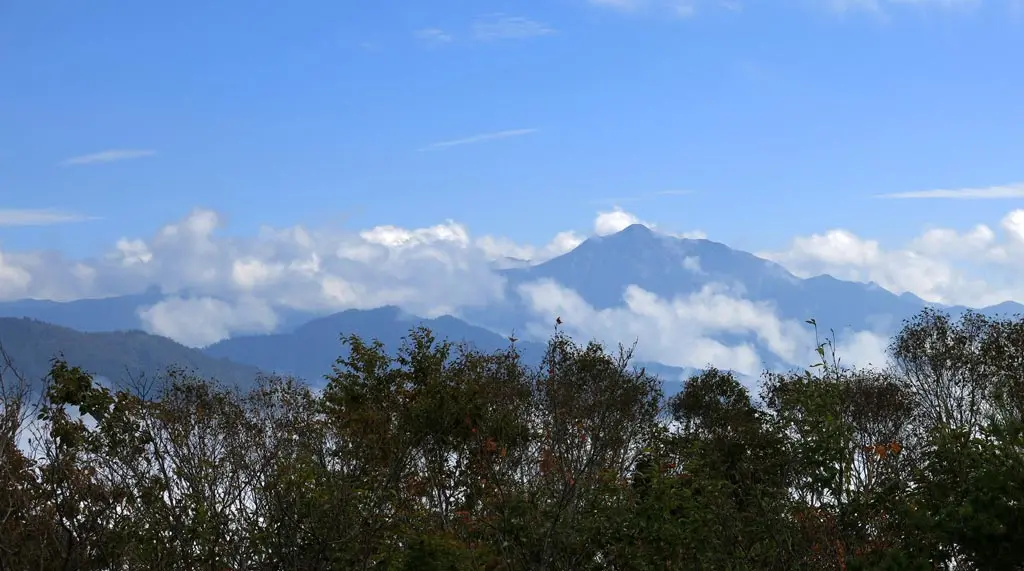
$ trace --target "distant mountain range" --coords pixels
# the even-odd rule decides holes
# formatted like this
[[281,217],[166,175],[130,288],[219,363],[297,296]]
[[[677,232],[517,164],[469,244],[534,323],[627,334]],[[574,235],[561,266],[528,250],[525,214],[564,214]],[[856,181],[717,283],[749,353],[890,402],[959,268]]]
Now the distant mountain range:
[[[266,335],[241,336],[216,343],[203,350],[206,355],[254,365],[265,371],[297,376],[313,384],[321,383],[324,375],[330,373],[336,360],[347,355],[347,348],[340,343],[342,335],[355,334],[366,340],[378,339],[391,351],[397,350],[410,329],[420,326],[429,328],[437,340],[446,339],[453,342],[464,342],[478,350],[489,353],[510,348],[510,339],[450,316],[444,316],[433,319],[423,319],[407,314],[397,307],[389,306],[370,310],[349,310],[313,320],[289,333]],[[666,391],[674,391],[683,375],[691,371],[650,362],[636,361],[635,366],[647,368],[649,372],[660,375],[667,384]],[[525,364],[539,365],[543,357],[546,345],[538,342],[517,340],[515,345]]]
[[[893,332],[903,320],[931,304],[910,293],[897,295],[874,284],[844,281],[825,275],[800,279],[778,264],[706,239],[684,239],[658,233],[640,224],[634,224],[615,234],[587,239],[572,251],[535,266],[501,269],[511,288],[534,280],[547,278],[575,291],[595,309],[605,309],[621,305],[623,293],[630,284],[666,299],[697,293],[706,285],[716,283],[735,288],[748,300],[772,302],[780,318],[802,322],[810,318],[831,328]],[[491,307],[475,311],[471,319],[493,326],[522,326],[515,317],[526,315],[519,298],[511,296],[499,315]],[[1014,313],[1024,310],[1024,305],[1008,302],[980,310],[984,313]],[[952,314],[960,314],[966,307],[945,307]]]
[[[159,374],[171,366],[178,366],[202,376],[243,388],[253,385],[260,374],[278,374],[296,376],[315,386],[321,385],[337,359],[349,354],[340,337],[355,334],[366,340],[378,339],[390,350],[397,350],[410,329],[421,325],[429,328],[437,338],[466,343],[481,351],[492,352],[509,348],[512,341],[449,316],[433,319],[421,319],[390,306],[366,311],[350,310],[311,321],[291,333],[238,337],[220,342],[203,349],[188,348],[169,339],[139,331],[107,332],[82,332],[28,318],[0,318],[0,346],[12,359],[14,368],[35,386],[46,376],[52,359],[62,355],[70,364],[79,366],[93,375],[117,382],[124,382],[141,376]],[[634,364],[662,377],[668,393],[679,391],[683,375],[694,371],[639,361]],[[538,366],[543,356],[545,344],[517,341],[516,346],[525,363]]]
[[[641,225],[633,225],[613,235],[589,238],[572,251],[535,266],[508,259],[499,271],[507,280],[508,294],[504,302],[464,312],[460,317],[418,318],[393,307],[345,311],[324,317],[288,310],[274,334],[234,337],[201,350],[187,348],[169,340],[139,332],[109,334],[141,327],[138,311],[164,298],[156,288],[136,295],[60,303],[48,301],[26,300],[0,303],[0,317],[29,318],[51,324],[15,319],[0,319],[0,341],[25,353],[21,360],[34,372],[39,372],[56,350],[63,350],[69,359],[108,377],[124,370],[122,362],[141,371],[169,363],[186,364],[212,376],[240,382],[255,375],[256,370],[293,374],[317,385],[343,351],[339,336],[354,333],[368,339],[377,338],[394,350],[411,328],[421,324],[431,328],[438,338],[465,341],[486,352],[507,348],[510,331],[526,332],[532,313],[515,291],[520,285],[546,278],[574,291],[597,310],[621,306],[624,290],[632,284],[666,299],[698,293],[709,284],[723,284],[750,300],[772,303],[779,318],[801,322],[812,317],[825,328],[893,334],[904,320],[930,304],[911,294],[896,295],[874,284],[843,281],[824,275],[801,280],[778,264],[709,240],[685,239],[659,234]],[[543,339],[525,339],[516,343],[527,362],[539,362],[544,348]],[[692,371],[643,362],[643,366],[673,383]],[[1023,313],[1024,305],[1008,302],[978,310],[988,315]],[[725,343],[747,342],[757,345],[757,340],[740,334],[722,334]],[[955,315],[967,310],[963,307],[941,307]]]
[[148,334],[141,331],[99,332],[87,333],[27,318],[0,318],[0,346],[11,359],[14,369],[34,387],[49,373],[51,360],[62,355],[69,364],[81,367],[89,373],[116,383],[126,382],[166,371],[168,367],[175,366],[225,383],[243,387],[251,385],[261,372],[254,366],[235,363],[205,354],[201,351],[189,348],[163,337]]

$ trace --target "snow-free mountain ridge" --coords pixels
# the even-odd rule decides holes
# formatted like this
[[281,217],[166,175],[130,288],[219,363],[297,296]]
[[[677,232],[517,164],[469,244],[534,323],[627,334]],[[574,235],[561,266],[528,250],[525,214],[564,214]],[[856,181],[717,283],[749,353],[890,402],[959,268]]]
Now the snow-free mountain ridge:
[[[207,354],[268,371],[294,373],[314,383],[330,371],[335,358],[343,352],[339,337],[353,332],[367,339],[378,338],[394,350],[411,327],[421,324],[434,330],[437,337],[469,342],[485,352],[505,348],[513,330],[521,340],[518,345],[528,361],[539,361],[545,339],[539,333],[530,338],[540,318],[521,289],[538,281],[555,283],[574,292],[595,312],[623,306],[623,296],[629,286],[638,287],[665,300],[686,299],[712,287],[738,298],[767,305],[781,321],[801,323],[813,317],[820,326],[841,331],[869,331],[883,336],[895,333],[901,322],[929,304],[911,293],[896,294],[871,283],[848,282],[824,275],[801,279],[776,263],[710,240],[682,238],[659,233],[636,223],[615,234],[589,238],[569,252],[533,266],[509,258],[498,272],[507,279],[505,300],[487,307],[462,309],[459,315],[422,320],[393,307],[347,311],[325,316],[282,309],[282,325],[269,335],[238,335],[205,348]],[[116,331],[141,328],[139,312],[165,298],[155,287],[141,294],[60,303],[30,299],[0,303],[0,317],[28,317],[84,332]],[[751,344],[764,359],[767,367],[794,365],[778,358],[765,343],[750,331],[724,329],[713,333],[714,339],[727,345]],[[1024,307],[1012,301],[979,310],[987,315],[1021,313]],[[677,380],[685,369],[648,364]],[[644,344],[646,339],[599,339],[612,347],[617,342]],[[955,316],[967,308],[943,307]]]

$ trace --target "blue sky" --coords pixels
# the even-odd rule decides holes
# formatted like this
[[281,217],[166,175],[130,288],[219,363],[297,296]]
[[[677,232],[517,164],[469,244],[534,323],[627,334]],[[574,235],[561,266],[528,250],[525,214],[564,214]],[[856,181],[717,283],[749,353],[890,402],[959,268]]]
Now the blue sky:
[[[712,237],[748,250],[781,245],[789,236],[838,226],[883,239],[905,239],[936,223],[958,228],[1000,216],[1007,201],[879,201],[872,194],[1003,185],[1021,180],[1024,113],[1024,23],[1009,1],[856,2],[790,1],[728,3],[707,0],[680,14],[680,1],[605,0],[378,2],[144,2],[107,0],[38,2],[11,0],[0,7],[0,99],[0,208],[57,209],[103,219],[74,225],[2,229],[6,247],[44,247],[82,254],[97,253],[120,236],[142,235],[200,205],[226,214],[232,232],[252,232],[261,224],[346,223],[357,228],[387,223],[415,228],[453,218],[475,230],[540,242],[559,230],[585,227],[606,198],[674,230],[698,226]],[[147,151],[118,161],[66,165],[67,159],[118,150]],[[426,150],[430,144],[504,132],[515,135]]]
[[[801,278],[825,273],[947,303],[978,305],[1024,299],[1024,65],[1024,0],[471,0],[363,2],[317,1],[140,2],[136,0],[6,0],[0,11],[0,298],[72,299],[129,293],[159,284],[168,298],[139,314],[147,330],[199,345],[239,333],[273,331],[283,308],[324,311],[395,304],[427,316],[507,297],[492,265],[506,255],[541,261],[565,252],[591,233],[606,234],[641,220],[664,232],[708,237],[776,260]],[[725,299],[704,292],[679,299],[648,299],[650,307],[620,307],[623,327],[664,334],[658,314],[676,310],[680,332],[701,315],[724,319],[685,339],[742,326],[753,313],[768,337],[783,329],[771,311],[739,297]],[[547,288],[534,307],[546,325],[552,304],[565,303],[605,324],[620,318],[583,309],[571,292]]]

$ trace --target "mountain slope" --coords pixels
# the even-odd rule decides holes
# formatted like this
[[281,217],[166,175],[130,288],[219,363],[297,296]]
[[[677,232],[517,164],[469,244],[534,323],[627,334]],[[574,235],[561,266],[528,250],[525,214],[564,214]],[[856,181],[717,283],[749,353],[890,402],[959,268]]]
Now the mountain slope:
[[[369,310],[349,310],[311,321],[289,334],[281,334],[238,337],[216,343],[206,348],[205,352],[211,356],[252,364],[265,371],[294,375],[313,384],[320,384],[338,357],[347,355],[347,348],[341,344],[340,339],[354,333],[367,341],[378,338],[392,355],[396,352],[410,329],[421,325],[430,329],[438,340],[465,342],[479,350],[489,352],[507,349],[510,343],[506,337],[449,316],[427,319],[410,316],[394,306]],[[654,363],[636,362],[635,366],[646,366],[651,373],[659,375],[666,384],[665,390],[670,393],[678,390],[678,382],[686,370]],[[516,345],[525,363],[533,365],[539,364],[545,351],[545,344],[518,340]]]
[[[503,269],[512,292],[517,285],[540,279],[549,279],[575,291],[597,310],[620,306],[626,286],[635,285],[666,299],[697,293],[708,284],[720,284],[733,289],[740,296],[753,301],[769,302],[775,305],[779,318],[801,322],[813,318],[825,328],[894,332],[902,321],[929,304],[912,294],[897,295],[874,284],[844,281],[826,275],[800,279],[778,264],[709,240],[679,238],[657,233],[640,224],[634,224],[616,234],[590,238],[568,253],[532,267]],[[490,327],[500,324],[507,327],[524,325],[516,317],[526,315],[526,309],[515,295],[500,308],[489,308],[466,314],[470,321]],[[1021,311],[1024,306],[1009,302],[981,310],[988,314]],[[957,313],[965,308],[949,307],[950,312]]]
[[[420,325],[430,328],[438,340],[447,339],[454,342],[465,341],[480,350],[488,352],[508,348],[509,340],[488,330],[472,326],[449,315],[433,319],[421,319],[406,314],[396,307],[389,306],[370,310],[349,310],[313,320],[295,329],[292,333],[265,335],[241,336],[215,343],[204,350],[210,356],[248,363],[267,371],[294,375],[314,384],[319,383],[331,370],[332,365],[339,356],[347,355],[347,347],[341,343],[341,338],[355,333],[365,340],[379,339],[391,353],[395,352],[410,329]],[[518,347],[524,358],[539,360],[544,348],[541,344],[519,342]]]
[[126,331],[140,328],[140,321],[137,314],[138,309],[158,303],[162,297],[158,288],[152,288],[145,293],[94,299],[86,299],[64,302],[28,299],[5,302],[0,302],[0,317],[29,318],[87,333],[105,331]]
[[[140,329],[143,324],[139,316],[140,311],[159,303],[168,297],[157,287],[152,287],[143,293],[63,302],[47,300],[25,299],[0,302],[0,317],[29,318],[87,333],[127,331]],[[298,310],[278,309],[279,332],[290,331],[311,319],[314,315]],[[189,292],[185,291],[177,294],[189,298]]]
[[[929,304],[912,294],[896,295],[876,285],[844,281],[825,275],[801,280],[776,263],[710,240],[679,238],[662,234],[636,223],[613,235],[589,238],[572,251],[532,267],[509,257],[494,266],[508,281],[510,293],[507,300],[484,308],[468,309],[461,314],[468,322],[501,332],[523,330],[530,313],[515,293],[517,285],[540,279],[551,279],[579,293],[593,308],[602,309],[619,306],[626,286],[636,285],[665,299],[697,293],[708,284],[721,284],[734,289],[745,299],[774,303],[781,318],[801,322],[812,317],[825,328],[864,330],[893,333],[901,321]],[[164,299],[157,287],[143,293],[117,297],[60,302],[29,300],[0,302],[0,317],[28,317],[86,332],[131,330],[142,327],[137,312]],[[275,333],[287,333],[316,316],[306,312],[278,308],[279,326]],[[1007,302],[980,311],[988,315],[1024,312],[1024,305]],[[946,307],[953,315],[964,311],[963,307]]]
[[704,284],[718,281],[742,283],[751,293],[774,293],[796,285],[800,280],[777,264],[708,240],[681,239],[657,233],[640,224],[634,224],[615,234],[587,239],[572,251],[532,267],[507,269],[503,273],[515,284],[543,278],[552,279],[582,295],[594,308],[603,309],[619,305],[626,286],[634,284],[663,297],[699,291]]
[[137,331],[87,333],[27,318],[0,318],[0,344],[11,358],[16,369],[31,383],[36,384],[48,374],[51,359],[62,353],[70,364],[79,366],[92,374],[116,381],[126,381],[144,374],[148,376],[158,375],[172,365],[195,371],[202,376],[238,386],[250,386],[260,373],[257,368],[211,357],[198,350],[188,348],[169,339]]
[[923,307],[924,302],[914,296],[898,296],[876,286],[837,280],[827,275],[801,280],[778,264],[709,240],[680,238],[659,234],[637,223],[613,235],[588,239],[573,251],[533,267],[504,270],[512,286],[542,278],[551,279],[575,291],[598,310],[621,305],[626,286],[635,285],[664,298],[697,293],[706,285],[716,283],[731,287],[748,300],[774,302],[781,318],[802,321],[813,317],[820,323],[839,329],[846,327],[866,330],[873,322],[893,316],[909,316]]
[[[884,335],[894,334],[902,322],[930,304],[911,294],[896,295],[874,284],[843,281],[826,275],[801,280],[776,263],[708,240],[683,239],[654,232],[643,225],[631,225],[617,234],[589,238],[572,251],[532,267],[512,258],[501,261],[499,272],[508,280],[509,292],[505,300],[487,307],[461,310],[459,319],[444,317],[433,320],[417,320],[392,307],[366,311],[349,311],[308,321],[313,316],[294,311],[279,310],[283,323],[273,335],[240,337],[213,345],[206,352],[270,370],[289,372],[315,383],[330,371],[332,362],[344,351],[338,335],[353,332],[365,338],[379,337],[390,349],[396,349],[407,330],[421,322],[435,330],[439,338],[468,341],[486,352],[507,347],[506,335],[514,330],[525,336],[527,325],[539,318],[516,293],[516,286],[540,279],[549,279],[573,290],[598,310],[621,306],[623,293],[629,285],[636,285],[666,300],[692,295],[712,284],[723,285],[744,299],[772,304],[779,318],[800,324],[813,317],[822,329],[869,331]],[[0,315],[27,316],[85,331],[107,331],[139,328],[138,309],[158,302],[163,296],[155,289],[139,295],[64,303],[30,301],[0,303]],[[770,367],[790,364],[778,362],[750,330],[714,332],[714,339],[730,346],[750,343]],[[1024,312],[1024,306],[1008,302],[980,310],[989,315]],[[539,360],[543,345],[520,342],[520,346],[531,360]],[[964,311],[963,307],[941,307],[955,316]],[[634,339],[601,339],[608,344]],[[652,340],[640,338],[641,347]],[[539,316],[546,322],[555,316]]]

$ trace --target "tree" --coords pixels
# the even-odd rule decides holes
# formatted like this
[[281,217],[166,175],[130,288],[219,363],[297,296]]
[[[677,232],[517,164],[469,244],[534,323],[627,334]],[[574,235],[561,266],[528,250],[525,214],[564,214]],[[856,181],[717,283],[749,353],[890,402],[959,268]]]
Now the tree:
[[[346,337],[350,349],[320,392],[290,378],[262,377],[246,392],[175,369],[119,387],[105,387],[84,370],[59,359],[52,362],[39,406],[28,401],[24,380],[3,369],[0,384],[0,569],[162,570],[397,569],[532,571],[706,569],[765,570],[1021,570],[1024,514],[1024,434],[1019,387],[1024,359],[1024,321],[967,316],[959,323],[926,311],[895,336],[892,369],[846,369],[820,345],[816,370],[766,373],[758,402],[731,373],[710,368],[688,379],[682,392],[665,401],[658,380],[630,366],[631,348],[611,353],[595,342],[579,345],[556,331],[538,368],[523,365],[515,346],[489,354],[434,338],[427,329],[413,329],[395,355],[378,342]],[[34,436],[29,449],[24,435],[27,426]]]

